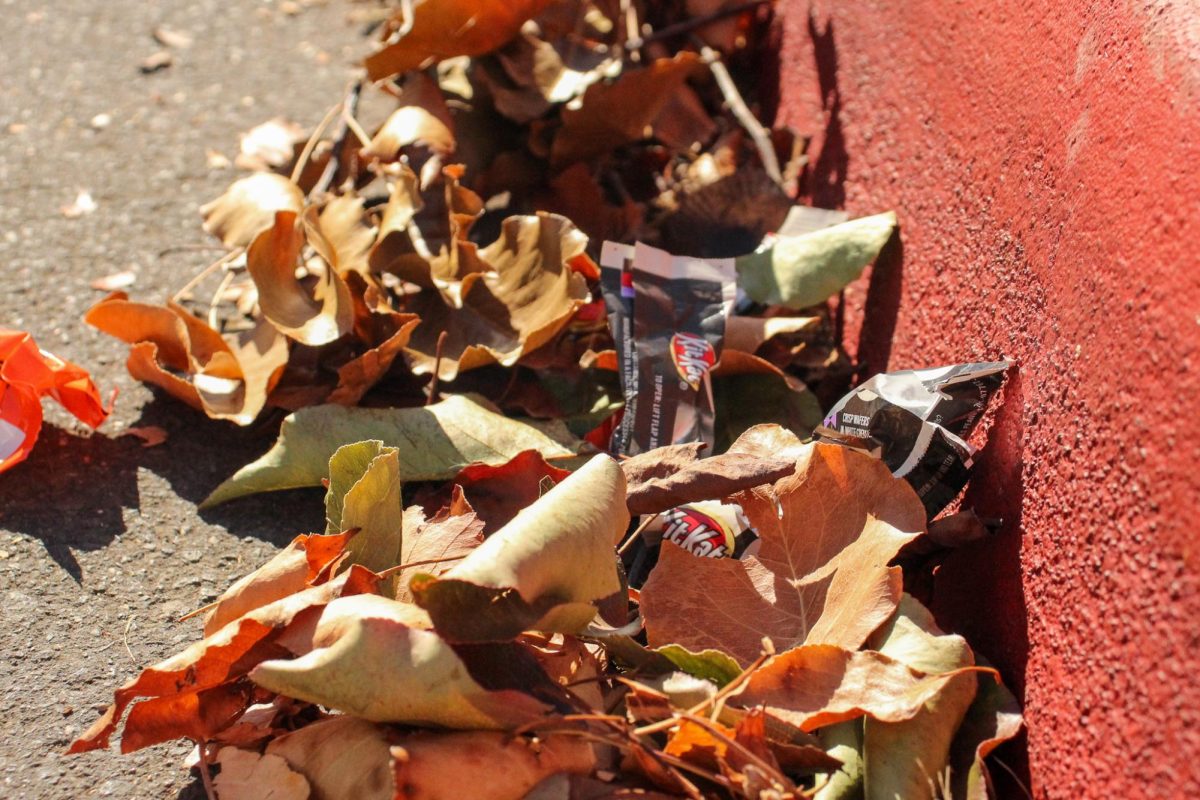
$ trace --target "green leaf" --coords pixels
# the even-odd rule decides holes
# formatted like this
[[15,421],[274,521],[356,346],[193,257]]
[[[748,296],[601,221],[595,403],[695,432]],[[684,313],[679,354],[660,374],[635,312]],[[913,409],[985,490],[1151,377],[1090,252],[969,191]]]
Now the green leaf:
[[[330,460],[330,487],[327,497],[327,509],[341,507],[336,530],[358,529],[345,548],[350,557],[345,566],[358,563],[379,574],[400,564],[403,535],[403,514],[398,449],[394,447],[383,447],[379,441],[375,440],[341,447]],[[385,593],[394,596],[396,581],[394,577],[388,581]],[[334,497],[351,479],[355,481],[344,491],[340,504]],[[373,451],[377,454],[363,466],[363,457]],[[353,469],[359,469],[358,478],[354,480]]]
[[660,654],[670,661],[676,668],[693,676],[710,681],[719,688],[725,686],[743,672],[734,658],[718,650],[710,649],[693,652],[679,645],[671,644],[649,651]]
[[798,390],[791,387],[786,379],[774,374],[763,373],[720,376],[713,379],[715,413],[716,452],[724,451],[748,429],[759,424],[778,424],[794,433],[801,439],[807,439],[814,428],[823,421],[823,411],[815,395],[806,388]]
[[536,425],[509,418],[481,406],[464,397],[455,396],[423,408],[389,409],[352,408],[336,405],[315,406],[299,410],[285,419],[277,442],[264,456],[244,467],[217,488],[200,506],[205,509],[232,499],[261,492],[321,485],[333,453],[342,445],[373,439],[398,448],[398,472],[401,482],[451,479],[463,467],[472,463],[502,464],[524,450],[533,449],[550,458],[575,454],[581,443],[559,423],[540,423]]
[[329,460],[329,484],[326,494],[326,534],[338,533],[348,529],[342,522],[345,495],[362,477],[372,462],[382,451],[384,447],[383,442],[378,440],[368,440],[340,446]]
[[529,630],[576,633],[596,616],[596,603],[621,589],[614,546],[627,529],[630,517],[626,507],[624,473],[610,456],[596,456],[529,506],[441,577],[416,575],[409,586],[417,603],[428,611],[437,630],[449,640],[459,642],[502,641]]
[[485,689],[472,675],[466,663],[429,625],[428,616],[418,607],[374,595],[358,595],[333,601],[323,611],[312,633],[312,651],[298,658],[265,661],[250,672],[249,679],[270,691],[331,708],[374,722],[386,722],[468,729],[500,729],[514,727],[544,716],[551,708],[523,692],[507,688],[496,691]]
[[826,782],[816,794],[814,800],[863,800],[864,795],[863,754],[863,720],[851,720],[821,729],[817,735],[827,754],[841,761],[842,765],[836,772],[826,773]]
[[894,231],[897,221],[894,211],[854,220],[797,236],[781,236],[767,249],[737,258],[736,262],[741,286],[749,297],[758,302],[797,309],[809,307],[825,301],[861,275],[863,268],[875,259]]
[[[865,719],[863,756],[865,800],[928,800],[943,794],[939,788],[950,784],[945,774],[952,740],[975,696],[977,675],[968,673],[950,679],[913,718],[900,722],[889,723],[870,718]],[[905,593],[893,618],[878,631],[867,645],[915,669],[930,675],[945,673],[975,665],[974,654],[961,636],[943,634],[937,627],[931,614],[915,599]]]

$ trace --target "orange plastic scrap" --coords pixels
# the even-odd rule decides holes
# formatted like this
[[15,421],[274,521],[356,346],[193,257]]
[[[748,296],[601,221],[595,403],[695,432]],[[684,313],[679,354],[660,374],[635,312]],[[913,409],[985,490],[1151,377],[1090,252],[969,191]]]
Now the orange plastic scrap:
[[76,417],[93,428],[99,427],[111,411],[111,403],[106,407],[95,384],[84,369],[38,348],[31,335],[25,332],[0,328],[0,473],[25,459],[37,440],[42,424],[41,396],[52,397]]

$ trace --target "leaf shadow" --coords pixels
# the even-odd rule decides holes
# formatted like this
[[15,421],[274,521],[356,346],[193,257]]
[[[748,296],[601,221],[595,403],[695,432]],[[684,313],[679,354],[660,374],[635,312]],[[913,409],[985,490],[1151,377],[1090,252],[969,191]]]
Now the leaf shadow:
[[842,104],[838,81],[839,59],[832,18],[826,19],[823,29],[819,26],[816,14],[810,10],[807,26],[812,48],[823,110],[826,121],[819,152],[814,162],[810,165],[807,188],[814,205],[825,208],[843,208],[846,197],[845,183],[850,161],[846,146],[841,114]]
[[98,550],[126,531],[125,512],[138,507],[137,468],[138,442],[131,437],[111,438],[103,434],[79,435],[47,421],[28,459],[0,476],[0,528],[38,538],[52,559],[78,582],[82,581],[82,570],[73,550]]
[[904,247],[898,227],[883,248],[871,269],[857,348],[857,359],[861,376],[866,377],[887,371],[890,358],[903,290],[903,273]]
[[[209,419],[203,414],[170,398],[156,394],[155,399],[144,406],[136,425],[162,427],[169,437],[162,445],[146,449],[139,465],[166,481],[174,493],[193,504],[199,504],[225,479],[269,449],[276,439],[283,413],[266,415],[248,427],[240,427],[228,422]],[[323,492],[312,488],[268,493],[198,512],[206,522],[219,525],[238,536],[252,536],[277,545],[284,545],[299,533],[323,529],[324,513]]]
[[[974,510],[982,517],[1002,520],[1003,525],[995,535],[952,551],[941,565],[935,581],[931,609],[941,625],[964,636],[972,647],[998,668],[1005,683],[1024,704],[1025,678],[1029,648],[1027,607],[1022,578],[1021,549],[1023,538],[1025,399],[1022,380],[1018,366],[1010,372],[995,416],[960,507]],[[1027,787],[1031,785],[1024,734],[998,749],[997,755]],[[1012,789],[1012,795],[1000,790],[999,796],[1024,796],[1003,770],[992,770],[1000,788]]]

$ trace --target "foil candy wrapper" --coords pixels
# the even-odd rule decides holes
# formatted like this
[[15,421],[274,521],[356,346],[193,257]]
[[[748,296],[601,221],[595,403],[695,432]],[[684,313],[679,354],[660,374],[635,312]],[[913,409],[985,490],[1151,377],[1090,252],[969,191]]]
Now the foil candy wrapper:
[[1004,383],[1005,372],[1014,362],[1005,360],[996,362],[970,363],[876,375],[849,393],[833,406],[821,426],[814,433],[817,439],[861,450],[883,460],[896,477],[903,477],[913,486],[932,518],[958,496],[968,480],[975,449],[966,440],[981,419],[990,401]]

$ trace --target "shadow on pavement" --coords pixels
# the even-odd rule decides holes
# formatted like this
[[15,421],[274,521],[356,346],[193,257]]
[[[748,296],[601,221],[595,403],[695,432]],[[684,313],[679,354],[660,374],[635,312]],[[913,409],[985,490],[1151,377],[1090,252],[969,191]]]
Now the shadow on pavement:
[[[83,575],[73,551],[100,549],[127,530],[129,515],[140,513],[146,502],[179,502],[171,497],[142,498],[137,473],[143,469],[164,479],[174,494],[193,505],[203,500],[221,481],[265,451],[275,439],[281,416],[245,429],[211,419],[169,398],[156,396],[133,425],[162,427],[168,434],[165,443],[145,448],[138,438],[104,430],[85,437],[48,423],[28,460],[0,477],[0,527],[40,539],[53,560],[78,582]],[[231,503],[202,513],[204,521],[222,526],[237,536],[252,536],[281,546],[298,533],[321,527],[324,513],[320,490],[299,490],[270,494]]]

